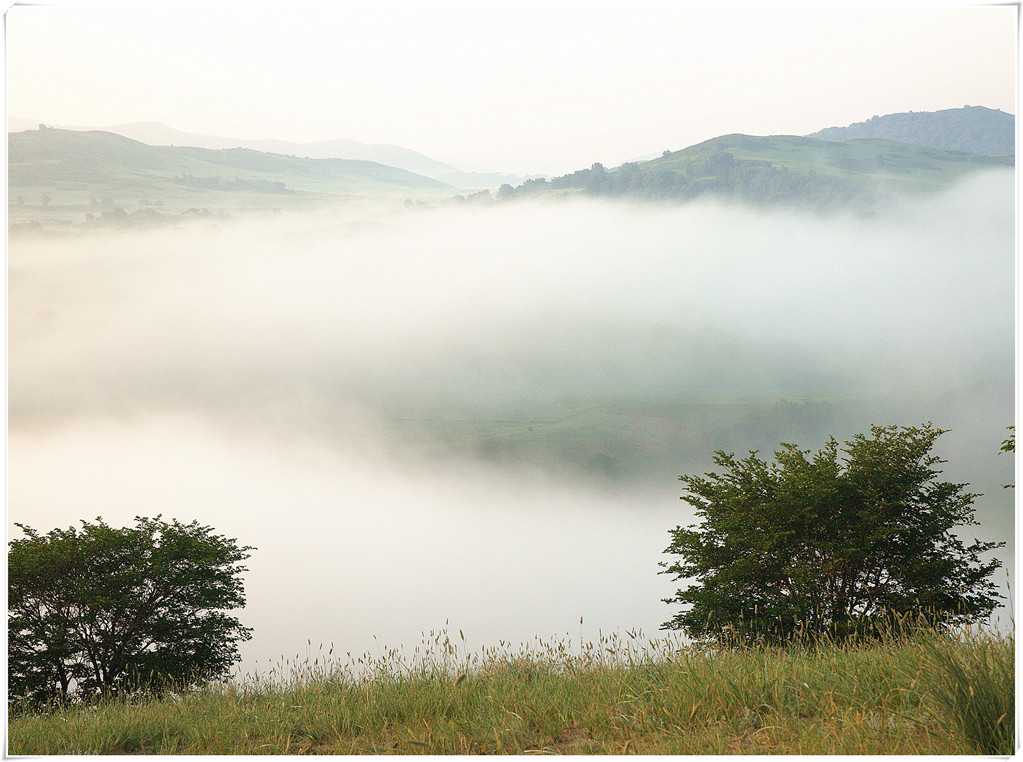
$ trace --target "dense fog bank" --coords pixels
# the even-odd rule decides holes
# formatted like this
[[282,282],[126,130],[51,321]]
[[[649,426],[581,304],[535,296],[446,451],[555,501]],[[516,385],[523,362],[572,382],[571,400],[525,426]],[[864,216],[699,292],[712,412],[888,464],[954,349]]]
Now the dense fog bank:
[[1013,419],[1014,208],[1012,172],[986,174],[939,197],[912,200],[874,219],[757,211],[708,203],[671,207],[574,202],[395,212],[348,208],[335,214],[150,232],[11,241],[9,256],[9,519],[46,529],[99,515],[116,524],[139,514],[201,520],[260,549],[250,560],[247,665],[287,653],[309,638],[356,650],[371,646],[370,636],[406,643],[448,618],[479,644],[577,630],[580,615],[591,626],[654,628],[670,614],[660,600],[672,587],[656,570],[670,527],[689,520],[679,499],[678,474],[708,467],[712,449],[771,451],[782,440],[818,448],[829,433],[845,439],[875,423],[914,424],[927,420],[952,431],[939,441],[948,477],[981,492],[978,533],[987,540],[1012,538],[1012,460],[997,449]]

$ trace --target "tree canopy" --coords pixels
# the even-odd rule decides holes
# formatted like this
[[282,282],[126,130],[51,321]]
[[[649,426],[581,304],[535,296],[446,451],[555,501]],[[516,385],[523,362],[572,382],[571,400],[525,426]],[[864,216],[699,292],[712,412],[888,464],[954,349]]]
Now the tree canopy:
[[236,541],[213,533],[212,527],[164,521],[157,518],[136,517],[135,527],[111,528],[99,517],[94,524],[82,520],[82,528],[55,529],[45,534],[18,523],[26,537],[9,542],[8,608],[9,700],[22,699],[38,702],[138,690],[157,690],[168,684],[187,685],[224,676],[238,659],[238,643],[250,638],[252,632],[227,612],[245,604],[240,562],[248,558],[251,547],[239,547]]
[[664,572],[693,583],[664,601],[688,606],[662,626],[667,629],[681,629],[697,639],[785,643],[797,638],[842,637],[879,631],[877,625],[897,617],[924,617],[938,626],[984,618],[994,609],[998,596],[989,577],[1000,564],[997,560],[981,561],[980,555],[1005,543],[975,541],[968,545],[952,530],[975,523],[973,501],[978,496],[964,491],[967,485],[939,481],[941,459],[930,451],[943,431],[928,424],[918,427],[873,426],[869,435],[859,434],[841,448],[833,437],[815,454],[784,442],[770,465],[752,451],[744,460],[718,450],[713,460],[724,472],[679,477],[688,491],[682,498],[695,508],[700,525],[671,530],[672,541],[664,553],[679,557],[663,564]]

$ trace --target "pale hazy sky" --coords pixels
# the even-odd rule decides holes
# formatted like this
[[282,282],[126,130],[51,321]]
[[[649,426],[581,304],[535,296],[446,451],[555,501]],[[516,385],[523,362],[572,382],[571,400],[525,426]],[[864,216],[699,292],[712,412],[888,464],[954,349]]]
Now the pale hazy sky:
[[467,170],[560,174],[600,161],[610,166],[667,149],[679,149],[723,133],[800,134],[898,111],[929,111],[977,104],[1016,113],[1017,8],[1013,6],[912,4],[863,6],[746,4],[709,7],[675,3],[633,6],[581,3],[545,7],[534,4],[324,4],[305,6],[233,4],[183,5],[59,3],[45,6],[14,5],[6,14],[8,115],[59,125],[103,126],[140,121],[157,121],[185,131],[245,138],[269,137],[303,142],[336,138],[402,145]]

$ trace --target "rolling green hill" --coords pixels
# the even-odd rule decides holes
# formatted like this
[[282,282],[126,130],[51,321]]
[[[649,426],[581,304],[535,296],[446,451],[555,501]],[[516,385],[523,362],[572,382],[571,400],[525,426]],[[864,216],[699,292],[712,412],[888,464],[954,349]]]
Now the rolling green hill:
[[943,186],[980,167],[1013,166],[1011,157],[995,157],[929,148],[881,139],[857,139],[838,142],[816,140],[791,136],[758,137],[734,134],[711,140],[648,162],[647,169],[680,168],[702,161],[712,163],[724,152],[730,153],[738,164],[747,161],[770,163],[774,167],[806,172],[812,169],[825,175],[869,181],[883,180],[918,189]]
[[151,146],[110,132],[42,128],[8,134],[8,181],[12,230],[19,224],[72,224],[83,222],[123,221],[128,216],[137,221],[157,221],[160,217],[191,211],[230,210],[291,207],[344,196],[432,194],[447,195],[452,189],[445,183],[397,168],[362,160],[310,159],[238,148],[217,150],[191,147]]
[[918,192],[939,190],[970,173],[985,168],[1014,167],[1012,156],[993,157],[924,147],[880,139],[861,139],[836,142],[796,136],[775,136],[763,137],[735,134],[718,137],[646,162],[625,164],[611,172],[599,164],[552,180],[531,180],[513,189],[505,185],[500,195],[504,198],[550,193],[679,200],[711,195],[757,204],[787,204],[823,209],[843,206],[870,207],[901,191]]

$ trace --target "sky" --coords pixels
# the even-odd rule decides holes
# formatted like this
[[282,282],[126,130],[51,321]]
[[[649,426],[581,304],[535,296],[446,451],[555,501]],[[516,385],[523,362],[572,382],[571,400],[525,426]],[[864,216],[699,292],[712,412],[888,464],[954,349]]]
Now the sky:
[[361,5],[332,3],[304,6],[236,4],[120,5],[60,2],[47,5],[15,5],[6,13],[7,115],[56,125],[96,127],[143,121],[161,122],[182,131],[246,139],[272,138],[304,142],[339,138],[404,146],[468,171],[560,174],[601,162],[608,166],[685,147],[722,134],[804,134],[889,113],[980,106],[1016,113],[1016,6],[915,4],[842,7],[831,5],[723,4],[711,7],[683,3],[519,5],[418,3]]

